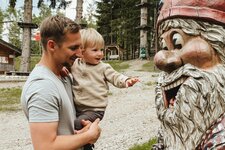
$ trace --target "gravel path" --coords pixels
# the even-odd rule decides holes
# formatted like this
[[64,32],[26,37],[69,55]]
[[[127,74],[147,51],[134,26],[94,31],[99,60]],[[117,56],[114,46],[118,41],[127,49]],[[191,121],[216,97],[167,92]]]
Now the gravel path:
[[[122,73],[126,75],[131,76],[138,76],[142,82],[135,84],[132,88],[120,89],[110,86],[110,90],[109,103],[105,115],[104,119],[99,123],[102,129],[102,133],[99,139],[95,145],[95,150],[127,150],[135,144],[140,144],[146,142],[150,139],[156,136],[159,123],[156,116],[156,112],[154,102],[154,83],[151,87],[145,83],[155,82],[157,73],[141,72],[136,70],[141,68],[142,64],[146,63],[146,61],[140,60],[134,60],[129,63],[132,67]],[[14,112],[0,113],[0,150],[31,150],[32,148],[27,120],[26,120],[22,111]]]

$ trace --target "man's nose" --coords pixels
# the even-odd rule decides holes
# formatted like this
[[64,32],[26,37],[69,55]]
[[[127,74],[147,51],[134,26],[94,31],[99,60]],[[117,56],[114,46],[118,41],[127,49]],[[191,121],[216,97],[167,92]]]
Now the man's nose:
[[181,57],[180,57],[178,52],[176,51],[175,51],[162,50],[157,53],[156,54],[154,57],[154,62],[157,68],[161,70],[169,73],[175,70],[183,65],[183,63]]
[[82,49],[80,48],[75,51],[74,52],[75,55],[79,57],[83,56],[82,55]]

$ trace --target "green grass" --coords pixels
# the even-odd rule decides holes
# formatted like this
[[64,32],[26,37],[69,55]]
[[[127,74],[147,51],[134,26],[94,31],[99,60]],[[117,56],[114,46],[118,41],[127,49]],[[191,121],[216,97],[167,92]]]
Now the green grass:
[[109,63],[116,71],[120,72],[124,70],[124,69],[128,69],[129,68],[129,64],[125,61],[116,60],[112,61],[106,61],[106,63]]
[[143,63],[142,69],[138,70],[139,71],[153,72],[159,72],[159,68],[158,70],[154,64],[153,60],[150,60],[150,61],[144,64]]
[[145,84],[149,86],[156,85],[156,82],[154,81],[150,81],[146,83]]
[[[109,63],[116,71],[120,72],[124,70],[125,69],[129,68],[129,64],[125,61],[115,60],[113,61],[106,61],[106,63]],[[31,61],[30,66],[30,70],[31,72],[34,67],[39,61],[41,57],[42,56],[32,56],[30,61]],[[15,60],[15,70],[18,71],[20,67],[21,58],[19,57],[18,56]]]
[[0,112],[3,111],[16,111],[21,110],[20,105],[20,101],[21,91],[23,91],[19,88],[1,88],[0,91]]
[[110,96],[114,94],[112,92],[108,92],[108,96]]
[[157,143],[157,139],[155,138],[154,138],[152,139],[147,142],[140,145],[135,145],[132,147],[128,149],[130,150],[151,150],[154,143],[155,145]]

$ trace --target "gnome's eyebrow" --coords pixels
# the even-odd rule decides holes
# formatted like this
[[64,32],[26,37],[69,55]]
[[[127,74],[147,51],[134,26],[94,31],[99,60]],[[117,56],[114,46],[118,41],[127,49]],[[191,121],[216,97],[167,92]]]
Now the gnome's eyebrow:
[[164,3],[164,0],[160,0],[158,4],[158,11],[160,11]]

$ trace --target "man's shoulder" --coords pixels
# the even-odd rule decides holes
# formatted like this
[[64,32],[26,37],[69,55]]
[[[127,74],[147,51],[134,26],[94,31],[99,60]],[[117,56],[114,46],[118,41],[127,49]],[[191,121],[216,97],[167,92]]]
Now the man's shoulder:
[[58,90],[54,82],[51,80],[47,78],[34,78],[31,80],[27,80],[25,84],[24,83],[23,92],[24,92],[28,94],[29,93],[38,93],[42,94],[47,93],[56,93],[54,94],[58,93]]
[[55,78],[52,73],[47,70],[45,70],[47,69],[41,66],[36,66],[32,71],[27,80],[25,84],[24,83],[24,88],[23,88],[25,91],[29,89],[35,90],[39,89],[40,90],[44,90],[48,91],[48,90],[50,91],[58,89],[54,87],[56,87],[56,86],[54,82],[54,78]]
[[52,71],[50,71],[47,67],[40,65],[36,65],[32,71],[31,72],[29,76],[29,78],[43,78],[50,75],[53,75]]

